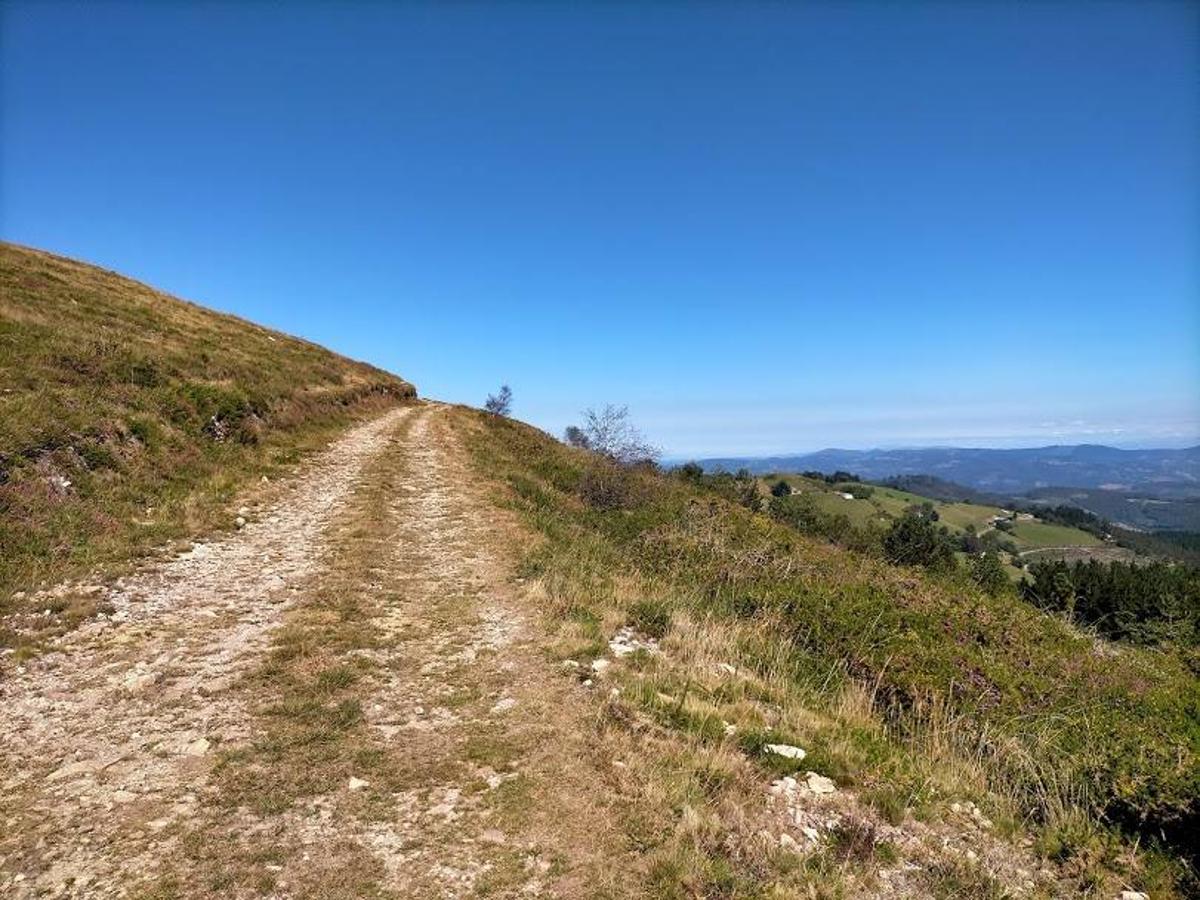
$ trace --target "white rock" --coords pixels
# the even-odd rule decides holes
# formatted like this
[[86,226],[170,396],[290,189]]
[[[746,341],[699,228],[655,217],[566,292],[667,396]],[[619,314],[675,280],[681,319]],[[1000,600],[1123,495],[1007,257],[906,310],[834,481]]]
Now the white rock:
[[1123,890],[1120,895],[1120,900],[1150,900],[1149,895],[1143,892],[1131,890]]
[[619,631],[609,642],[610,651],[618,658],[632,654],[640,650],[644,650],[650,653],[659,653],[658,642],[654,639],[640,636],[630,627],[626,626]]
[[790,759],[799,760],[803,760],[807,754],[806,751],[799,747],[787,744],[767,744],[764,749],[768,752],[777,755]]
[[191,756],[196,757],[203,756],[210,749],[210,742],[206,739],[202,737],[187,744],[185,750],[185,754]]
[[790,776],[786,776],[772,783],[770,787],[770,793],[774,795],[789,798],[794,797],[798,784],[796,779]]
[[516,699],[510,697],[506,697],[501,699],[493,706],[491,712],[497,714],[507,712],[517,705]]
[[247,520],[244,516],[238,516],[235,521],[236,528],[243,528],[246,524]]
[[779,836],[779,846],[783,849],[790,852],[797,853],[801,852],[801,848],[797,841],[789,834],[785,832]]
[[837,789],[835,783],[830,779],[815,772],[809,771],[805,776],[807,789],[814,794],[830,794],[836,792]]
[[562,662],[562,667],[566,669],[574,670],[580,668],[580,664],[577,660],[571,659],[567,659]]
[[602,674],[605,670],[611,666],[611,661],[604,658],[600,658],[593,660],[591,667],[592,671],[597,674]]
[[369,782],[365,780],[352,776],[349,780],[348,785],[348,789],[351,791],[357,791],[365,788],[369,786]]
[[810,842],[815,843],[819,842],[820,834],[818,830],[810,826],[804,826],[801,831]]

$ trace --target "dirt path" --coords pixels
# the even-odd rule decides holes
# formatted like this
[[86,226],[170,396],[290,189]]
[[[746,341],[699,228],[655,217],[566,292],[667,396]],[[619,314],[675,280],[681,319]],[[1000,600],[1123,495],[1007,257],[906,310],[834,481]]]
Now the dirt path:
[[587,762],[586,730],[566,696],[572,688],[532,648],[504,549],[512,531],[472,481],[441,406],[401,408],[347,435],[313,463],[272,512],[236,533],[127,580],[109,598],[116,612],[79,630],[56,652],[31,662],[0,687],[0,890],[12,896],[459,896],[477,891],[514,895],[574,893],[574,885],[597,889],[596,862],[606,855],[609,870],[622,851],[606,846],[606,807],[590,782],[587,764],[564,772],[563,759]]
[[113,614],[79,629],[56,652],[32,661],[0,685],[0,820],[3,824],[0,870],[16,879],[17,897],[84,879],[111,886],[135,854],[151,852],[147,844],[108,826],[126,817],[148,822],[151,834],[196,801],[193,786],[206,767],[205,758],[215,740],[233,741],[245,735],[247,713],[227,690],[261,651],[292,596],[314,573],[325,531],[352,494],[367,462],[381,451],[387,433],[412,412],[403,408],[355,430],[317,458],[272,514],[225,539],[200,545],[162,566],[125,580],[107,596]]

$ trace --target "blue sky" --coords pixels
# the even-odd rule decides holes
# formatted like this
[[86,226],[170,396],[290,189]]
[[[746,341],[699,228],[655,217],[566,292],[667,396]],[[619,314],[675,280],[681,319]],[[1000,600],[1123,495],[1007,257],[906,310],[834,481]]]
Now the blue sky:
[[181,296],[304,336],[407,376],[428,396],[477,404],[503,380],[514,386],[517,416],[557,432],[588,404],[628,403],[645,431],[673,456],[921,444],[1013,445],[1079,441],[1162,446],[1197,442],[1200,431],[1200,7],[1190,3],[600,4],[57,4],[8,2],[0,6],[0,235],[101,264]]

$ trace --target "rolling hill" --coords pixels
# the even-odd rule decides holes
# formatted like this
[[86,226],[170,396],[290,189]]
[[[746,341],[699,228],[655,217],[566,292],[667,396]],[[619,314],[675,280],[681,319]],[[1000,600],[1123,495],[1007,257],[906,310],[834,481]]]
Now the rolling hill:
[[1200,531],[1200,498],[1165,499],[1158,496],[1126,491],[1055,487],[1035,489],[1026,495],[1035,502],[1054,505],[1063,504],[1077,506],[1113,523],[1128,528],[1145,531]]
[[928,448],[865,451],[829,449],[805,455],[752,458],[718,458],[699,460],[704,469],[733,471],[745,467],[755,474],[812,470],[824,472],[849,471],[871,481],[906,475],[926,475],[995,494],[1021,494],[1037,488],[1062,487],[1123,490],[1166,499],[1200,497],[1200,448],[1127,450],[1097,445],[1075,445],[1020,449]]
[[217,524],[233,526],[222,505],[249,483],[272,477],[357,416],[416,396],[414,386],[380,369],[344,358],[312,343],[180,300],[98,267],[11,244],[0,244],[0,592],[81,570],[100,561],[118,559]]

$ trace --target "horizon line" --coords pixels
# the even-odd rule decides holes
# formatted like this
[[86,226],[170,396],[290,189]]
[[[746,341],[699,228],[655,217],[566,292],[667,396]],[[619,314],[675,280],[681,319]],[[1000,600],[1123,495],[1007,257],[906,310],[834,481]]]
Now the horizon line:
[[1010,452],[1064,448],[1097,447],[1122,452],[1167,451],[1200,451],[1200,442],[1179,446],[1133,446],[1123,447],[1106,444],[1082,442],[1005,447],[997,446],[967,446],[952,444],[912,444],[858,448],[828,446],[813,450],[802,450],[761,453],[727,453],[689,454],[663,453],[662,461],[698,461],[730,459],[741,460],[764,460],[806,457],[829,452],[862,453],[935,450],[964,450]]

